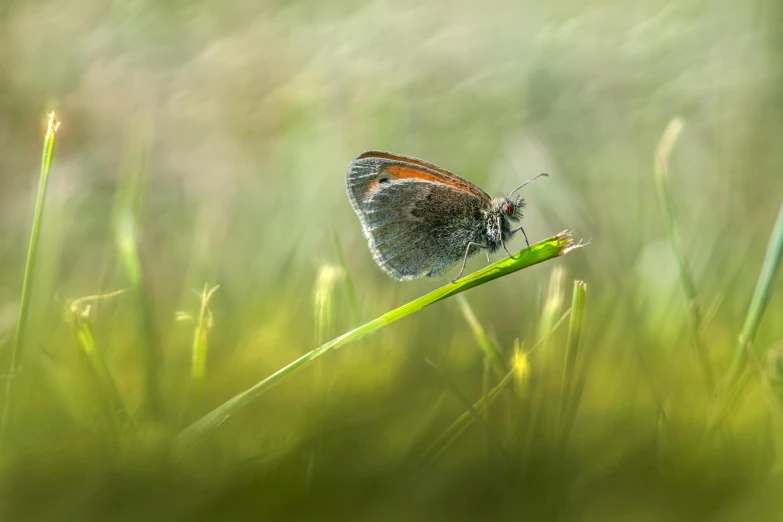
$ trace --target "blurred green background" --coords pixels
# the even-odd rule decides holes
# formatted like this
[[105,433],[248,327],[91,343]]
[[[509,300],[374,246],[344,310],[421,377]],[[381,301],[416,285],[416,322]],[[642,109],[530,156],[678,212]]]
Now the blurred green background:
[[[704,317],[698,336],[718,382],[728,371],[783,194],[783,8],[778,1],[550,1],[193,1],[4,0],[0,8],[0,364],[8,368],[34,205],[46,111],[55,109],[61,121],[45,212],[29,325],[9,436],[15,452],[0,471],[0,516],[5,520],[245,520],[267,518],[378,520],[530,519],[534,520],[782,520],[779,497],[783,423],[775,351],[783,349],[783,293],[774,292],[752,349],[752,376],[716,433],[706,433],[714,392],[695,357],[688,305],[656,193],[653,155],[667,123],[680,116],[686,124],[671,156],[669,179],[680,232]],[[548,428],[557,411],[567,322],[529,357],[529,371],[428,468],[416,465],[423,451],[500,377],[485,369],[484,356],[455,299],[444,301],[334,353],[288,379],[226,422],[181,459],[169,456],[177,431],[313,347],[449,281],[445,279],[397,283],[376,268],[344,190],[344,177],[351,159],[367,149],[387,150],[432,161],[499,195],[541,171],[552,175],[523,190],[528,203],[524,224],[532,243],[568,228],[593,243],[587,248],[465,293],[477,318],[510,361],[516,338],[529,349],[541,336],[549,311],[566,312],[574,278],[587,282],[587,308],[579,360],[585,388],[567,448],[555,443]],[[139,291],[92,303],[88,320],[131,420],[114,436],[105,418],[103,393],[90,379],[65,314],[69,300],[131,287],[122,241],[137,244],[143,277]],[[209,354],[202,386],[190,384],[192,338],[201,288],[220,284],[210,303]],[[339,238],[359,312],[352,312],[333,235]],[[151,369],[161,390],[151,405],[146,388]],[[486,264],[478,255],[467,266],[471,272]]]

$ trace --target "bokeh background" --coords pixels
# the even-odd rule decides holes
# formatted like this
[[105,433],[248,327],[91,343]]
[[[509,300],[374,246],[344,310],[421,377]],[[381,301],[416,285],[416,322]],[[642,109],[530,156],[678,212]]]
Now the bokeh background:
[[[193,1],[3,0],[0,10],[0,360],[8,368],[35,197],[46,111],[55,109],[61,121],[47,200],[30,320],[10,435],[15,451],[0,473],[0,512],[5,520],[238,520],[269,518],[380,520],[526,519],[535,520],[779,520],[781,422],[775,358],[783,336],[783,293],[774,292],[753,347],[754,375],[718,434],[705,435],[712,394],[694,354],[687,302],[658,201],[654,176],[654,151],[668,122],[679,116],[685,125],[671,157],[670,180],[680,232],[705,320],[699,333],[717,381],[728,371],[783,193],[783,7],[776,1],[518,1]],[[472,403],[497,382],[456,300],[447,300],[340,350],[288,379],[233,417],[180,460],[167,453],[176,431],[317,345],[449,281],[445,279],[397,283],[375,267],[345,193],[344,178],[350,160],[368,148],[392,151],[436,162],[498,196],[541,171],[552,175],[524,189],[527,235],[535,242],[568,228],[590,246],[466,293],[478,320],[511,360],[515,339],[529,348],[540,338],[547,308],[566,311],[574,278],[587,282],[587,312],[580,350],[584,392],[567,448],[555,445],[546,428],[558,406],[558,387],[540,385],[561,370],[567,324],[529,358],[528,384],[509,391],[426,470],[416,460],[466,408],[452,384]],[[102,412],[102,397],[88,377],[65,313],[72,299],[130,287],[122,234],[136,242],[144,280],[141,300],[124,295],[92,303],[89,321],[132,422],[114,441]],[[211,302],[208,363],[199,393],[190,386],[191,346],[200,290],[219,283]],[[160,393],[153,407],[146,398],[150,346]],[[353,282],[359,310],[350,308],[345,276]],[[467,269],[486,263],[477,255]]]

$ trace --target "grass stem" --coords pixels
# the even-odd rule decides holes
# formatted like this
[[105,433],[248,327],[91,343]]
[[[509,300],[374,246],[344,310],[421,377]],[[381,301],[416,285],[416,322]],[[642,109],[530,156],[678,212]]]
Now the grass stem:
[[506,374],[508,370],[500,347],[494,342],[490,338],[486,330],[478,319],[469,303],[463,294],[456,297],[461,311],[479,345],[479,346],[493,366],[497,374],[501,377]]
[[772,293],[773,283],[783,257],[783,200],[771,233],[763,262],[743,327],[738,339],[730,369],[718,395],[715,415],[708,428],[708,435],[719,424],[732,403],[740,394],[743,387],[748,381],[747,377],[748,369],[747,361],[762,318]]
[[161,419],[163,404],[159,378],[163,359],[154,311],[153,301],[143,268],[139,248],[138,224],[145,193],[145,176],[148,169],[152,138],[152,123],[139,123],[133,132],[121,171],[120,187],[116,195],[114,213],[115,245],[125,277],[129,282],[130,290],[129,294],[133,302],[143,350],[145,363],[144,386],[146,411],[152,418]]
[[583,281],[575,280],[574,284],[569,327],[563,371],[563,379],[561,387],[561,397],[558,418],[558,429],[561,440],[567,440],[572,423],[568,420],[573,418],[572,411],[578,407],[580,399],[577,395],[578,389],[574,384],[574,379],[579,345],[583,328],[586,293],[586,285]]
[[667,126],[656,149],[655,158],[655,178],[659,201],[668,237],[679,265],[680,280],[687,302],[694,355],[700,366],[709,392],[714,389],[714,377],[710,362],[701,338],[702,318],[701,309],[693,276],[685,253],[677,224],[677,220],[669,180],[669,158],[684,125],[683,121],[675,117]]
[[205,285],[200,295],[200,307],[199,314],[194,332],[192,344],[191,371],[191,384],[196,395],[200,393],[206,370],[206,363],[208,354],[209,332],[213,325],[214,321],[209,305],[211,299],[215,292],[219,289],[219,284],[210,289]]
[[97,344],[90,318],[91,306],[88,304],[82,308],[82,304],[98,300],[106,299],[124,294],[125,290],[120,290],[111,293],[80,298],[68,303],[65,310],[66,318],[71,326],[74,341],[84,364],[86,371],[94,384],[97,398],[103,408],[107,423],[114,438],[115,446],[120,444],[123,429],[129,419],[127,412],[115,381],[110,372],[104,354]]
[[505,258],[485,268],[452,283],[431,292],[336,338],[305,354],[243,392],[237,395],[216,408],[189,426],[179,434],[174,451],[180,455],[195,446],[204,436],[269,389],[297,370],[316,360],[328,352],[367,335],[439,301],[514,272],[563,255],[583,245],[574,243],[569,232],[565,231],[525,249],[512,258]]
[[[509,371],[497,385],[482,396],[473,406],[474,412],[482,413],[500,394],[510,383],[520,384],[527,380],[530,371],[528,357],[533,352],[559,328],[570,314],[569,310],[538,340],[533,347],[524,354],[520,353],[516,355],[514,367]],[[465,433],[475,420],[474,414],[470,411],[465,411],[438,437],[428,447],[423,453],[419,461],[421,466],[426,468],[436,460],[455,442]]]
[[0,421],[0,450],[7,450],[9,425],[13,409],[14,391],[14,384],[20,368],[23,350],[25,345],[30,304],[41,231],[50,170],[53,160],[56,135],[60,124],[53,110],[48,116],[47,130],[44,139],[37,196],[32,227],[24,272],[19,312],[13,342],[9,367],[6,378],[5,393]]
[[360,323],[362,316],[359,308],[358,301],[355,291],[354,285],[348,269],[343,250],[339,237],[333,229],[332,234],[333,245],[340,265],[343,271],[343,281],[354,326]]

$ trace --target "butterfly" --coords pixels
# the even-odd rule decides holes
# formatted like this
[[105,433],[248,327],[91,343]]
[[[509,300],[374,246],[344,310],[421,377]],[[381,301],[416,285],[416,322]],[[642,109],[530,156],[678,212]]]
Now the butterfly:
[[391,277],[400,281],[439,276],[462,260],[462,266],[454,282],[462,276],[468,258],[483,249],[488,255],[502,247],[508,255],[512,257],[505,244],[515,233],[521,231],[528,245],[527,237],[522,227],[512,228],[512,224],[521,221],[525,202],[519,195],[511,199],[518,190],[539,177],[549,175],[544,173],[524,182],[504,197],[492,198],[477,186],[449,171],[419,159],[381,151],[367,151],[355,158],[350,165],[346,179],[346,189],[352,206],[360,221],[372,255],[379,267]]

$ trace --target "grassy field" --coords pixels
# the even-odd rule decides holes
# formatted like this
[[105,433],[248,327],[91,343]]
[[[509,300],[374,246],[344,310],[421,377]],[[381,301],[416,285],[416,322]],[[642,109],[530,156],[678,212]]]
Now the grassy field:
[[[783,9],[777,1],[428,1],[104,2],[96,0],[5,0],[0,6],[0,513],[2,521],[113,520],[406,520],[728,521],[783,520],[783,283],[778,269],[783,247]],[[387,150],[436,162],[498,196],[541,171],[551,175],[526,188],[525,229],[533,248],[450,286],[458,268],[439,279],[397,283],[375,266],[345,192],[344,176],[351,159],[367,149]],[[590,245],[568,251],[564,230]],[[483,270],[487,261],[476,255],[465,273]],[[52,110],[61,122],[55,133],[45,116]]]

